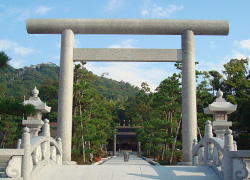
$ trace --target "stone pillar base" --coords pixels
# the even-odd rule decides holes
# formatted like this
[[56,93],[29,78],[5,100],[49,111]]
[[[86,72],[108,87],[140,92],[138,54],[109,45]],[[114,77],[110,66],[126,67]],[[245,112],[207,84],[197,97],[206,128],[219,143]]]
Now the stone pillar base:
[[63,160],[62,165],[76,165],[78,164],[74,161],[64,161]]
[[192,166],[192,162],[178,162],[177,165],[180,166]]

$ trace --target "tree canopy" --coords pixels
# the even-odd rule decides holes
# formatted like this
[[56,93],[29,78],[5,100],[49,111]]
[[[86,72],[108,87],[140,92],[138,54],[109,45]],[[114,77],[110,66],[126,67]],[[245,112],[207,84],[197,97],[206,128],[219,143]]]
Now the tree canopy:
[[[100,78],[85,68],[85,63],[75,65],[74,72],[74,78],[73,111],[72,157],[79,163],[87,164],[94,161],[93,157],[104,157],[108,155],[108,150],[112,141],[116,126],[124,123],[131,126],[138,126],[142,127],[137,130],[138,139],[141,141],[143,155],[156,158],[161,164],[175,164],[182,159],[181,132],[182,114],[181,104],[182,98],[181,72],[178,72],[162,80],[155,92],[151,92],[147,82],[142,82],[140,88],[134,86],[124,81],[115,81],[106,77],[109,73],[104,73]],[[40,92],[39,97],[50,106],[53,107],[51,113],[44,116],[52,122],[57,122],[58,85],[59,67],[50,67],[45,64],[34,67],[28,67],[17,69],[7,65],[10,59],[3,51],[0,55],[0,67],[5,67],[0,69],[0,147],[11,147],[16,143],[8,143],[19,136],[22,117],[34,112],[34,108],[30,106],[26,106],[22,105],[23,96],[29,97],[31,89],[36,85]],[[250,100],[250,78],[248,66],[248,59],[231,59],[228,63],[224,64],[224,69],[220,72],[215,70],[203,71],[196,71],[197,83],[196,93],[197,95],[197,106],[198,140],[204,136],[205,121],[209,119],[212,120],[212,116],[204,114],[203,109],[213,102],[215,98],[215,92],[220,88],[224,93],[224,97],[228,101],[234,104],[238,104],[237,110],[229,116],[229,120],[233,122],[233,132],[238,143],[238,149],[249,149],[250,147],[245,141],[250,141],[250,125],[248,120],[249,116]],[[178,70],[181,70],[181,63],[174,64]]]
[[6,55],[4,51],[0,51],[0,68],[4,68],[8,66],[8,63],[11,59]]

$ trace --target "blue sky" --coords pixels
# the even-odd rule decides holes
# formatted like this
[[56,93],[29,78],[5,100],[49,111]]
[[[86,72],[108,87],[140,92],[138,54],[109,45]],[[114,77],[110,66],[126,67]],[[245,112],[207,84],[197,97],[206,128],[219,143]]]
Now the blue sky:
[[[217,20],[228,20],[230,24],[230,31],[228,36],[195,36],[195,45],[196,59],[200,64],[195,67],[199,70],[217,70],[221,72],[223,65],[233,58],[247,58],[250,54],[250,16],[249,14],[250,0],[211,0],[207,1],[195,0],[109,0],[62,1],[56,0],[51,1],[45,0],[27,0],[23,1],[13,0],[0,0],[0,49],[6,52],[8,56],[12,59],[10,63],[13,67],[17,68],[49,62],[55,63],[59,65],[60,45],[60,35],[31,35],[26,33],[26,20],[29,18],[100,18],[143,19],[194,19]],[[122,80],[138,86],[144,81],[148,83],[152,91],[163,80],[176,71],[173,63],[125,63],[89,62],[86,67],[95,74],[100,75],[106,71],[110,74],[106,77],[118,80]],[[75,35],[75,47],[82,48],[140,48],[181,49],[181,36],[176,36],[110,35]]]

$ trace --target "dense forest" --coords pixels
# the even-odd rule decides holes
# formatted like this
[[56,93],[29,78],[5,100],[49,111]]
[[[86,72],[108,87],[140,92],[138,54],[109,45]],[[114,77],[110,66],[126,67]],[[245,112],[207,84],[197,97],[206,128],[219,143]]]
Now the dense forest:
[[[150,89],[146,82],[142,82],[140,88],[132,86],[128,83],[122,81],[118,82],[103,76],[99,77],[88,71],[83,64],[75,65],[74,72],[73,116],[73,144],[72,157],[79,163],[87,164],[92,162],[93,155],[102,157],[107,156],[107,152],[108,140],[112,139],[114,132],[114,127],[122,121],[133,126],[140,126],[144,127],[137,130],[145,156],[154,156],[161,164],[174,164],[181,159],[182,152],[181,147],[182,132],[181,95],[181,63],[175,64],[178,71],[161,82],[154,93]],[[58,80],[59,72],[59,67],[50,67],[45,64],[43,64],[38,67],[27,67],[19,69],[15,69],[8,65],[0,68],[0,148],[7,147],[14,147],[16,138],[20,137],[21,121],[23,114],[27,114],[33,112],[32,107],[22,107],[22,113],[10,114],[5,106],[9,103],[12,108],[11,104],[23,101],[24,95],[26,99],[31,95],[31,91],[36,85],[40,92],[39,97],[51,107],[53,111],[45,116],[52,122],[56,121],[57,113]],[[249,149],[249,143],[243,143],[250,140],[250,126],[249,122],[250,112],[250,79],[248,67],[248,59],[231,59],[228,63],[224,64],[224,69],[220,72],[213,70],[200,72],[196,71],[197,83],[197,101],[198,139],[202,138],[204,134],[205,122],[208,119],[212,120],[211,116],[205,115],[203,109],[213,102],[215,98],[216,90],[221,89],[224,93],[224,98],[228,101],[234,104],[238,104],[237,110],[229,116],[229,121],[233,122],[233,131],[235,139],[238,144],[238,149]]]
[[[0,77],[1,89],[6,88],[8,89],[8,94],[5,95],[8,96],[19,99],[23,99],[25,95],[28,98],[32,89],[36,85],[40,90],[40,87],[49,84],[58,83],[59,75],[59,66],[52,67],[45,64],[40,64],[39,66],[23,67],[25,68],[16,69],[10,66],[0,69]],[[88,75],[93,76],[92,86],[98,91],[98,93],[104,96],[109,100],[112,99],[116,101],[117,99],[126,100],[131,96],[133,96],[139,92],[139,88],[129,84],[123,81],[117,81],[103,77],[99,77],[88,71]]]

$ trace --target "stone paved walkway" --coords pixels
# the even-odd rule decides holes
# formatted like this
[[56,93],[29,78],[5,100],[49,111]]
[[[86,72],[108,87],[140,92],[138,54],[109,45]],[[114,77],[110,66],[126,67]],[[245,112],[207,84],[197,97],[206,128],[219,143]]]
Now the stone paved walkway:
[[122,156],[117,156],[119,157],[114,157],[102,164],[102,166],[109,165],[117,166],[118,165],[140,165],[138,166],[143,165],[150,165],[149,163],[142,159],[138,157],[130,157],[128,162],[124,162],[124,157]]
[[136,157],[131,157],[129,162],[123,162],[123,157],[114,157],[101,165],[69,165],[59,166],[53,165],[49,165],[43,168],[36,176],[33,180],[162,180],[160,179],[169,180],[219,180],[215,173],[211,168],[207,167],[181,166],[153,166],[149,164],[145,161],[140,158]]

